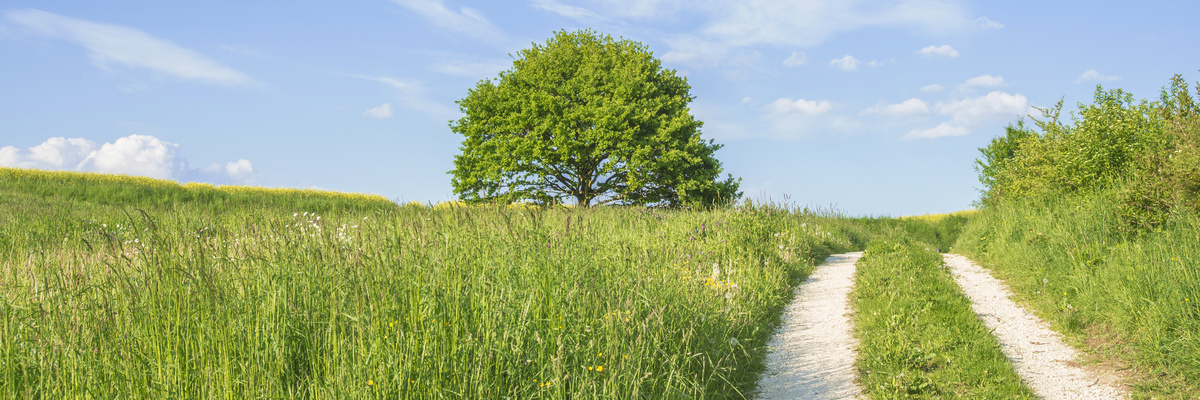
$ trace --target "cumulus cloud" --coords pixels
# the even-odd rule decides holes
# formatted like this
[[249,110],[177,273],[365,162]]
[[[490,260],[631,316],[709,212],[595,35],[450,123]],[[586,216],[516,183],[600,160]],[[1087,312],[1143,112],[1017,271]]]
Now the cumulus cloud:
[[944,88],[944,87],[938,84],[931,84],[925,86],[921,88],[922,91],[929,92],[939,92],[945,89]]
[[11,146],[0,147],[0,166],[52,170],[70,170],[91,172],[125,174],[181,181],[204,181],[219,184],[247,184],[259,181],[260,177],[254,170],[250,161],[243,159],[223,165],[216,165],[200,169],[190,169],[186,160],[180,153],[178,144],[164,141],[150,135],[131,135],[100,145],[88,139],[56,137],[51,138],[40,144],[24,150]]
[[389,118],[393,115],[392,108],[390,103],[385,103],[379,106],[371,108],[363,112],[363,115],[369,117],[379,119],[384,119]]
[[857,59],[848,54],[843,57],[836,59],[830,61],[829,66],[840,69],[846,71],[850,71],[857,70],[860,60]]
[[977,128],[988,123],[1024,116],[1030,112],[1030,106],[1028,100],[1024,95],[993,91],[984,96],[970,97],[948,102],[939,102],[934,108],[938,114],[950,116],[951,121],[944,122],[933,128],[912,130],[901,139],[905,140],[967,135]]
[[1081,74],[1075,81],[1076,84],[1091,81],[1113,81],[1121,79],[1115,76],[1110,76],[1102,74],[1094,69],[1090,69]]
[[253,80],[248,76],[209,59],[198,53],[166,40],[129,27],[94,22],[72,18],[34,9],[7,11],[6,19],[28,28],[34,33],[42,36],[61,39],[73,42],[87,49],[94,65],[107,70],[118,65],[133,69],[142,69],[161,74],[187,79],[232,86],[254,84]]
[[978,17],[975,21],[979,26],[985,29],[999,29],[1004,27],[1005,25],[1001,23],[991,20],[986,17]]
[[931,113],[928,105],[922,100],[915,98],[911,98],[899,104],[891,104],[881,103],[860,112],[860,115],[880,114],[899,117]]
[[794,52],[790,56],[783,61],[783,65],[790,67],[794,67],[804,65],[807,63],[807,55],[802,52]]
[[136,175],[164,179],[173,179],[177,177],[187,168],[183,160],[178,154],[178,144],[162,141],[155,137],[146,135],[132,135],[117,139],[114,143],[104,143],[100,148],[92,152],[79,164],[78,169],[97,172]]
[[769,106],[773,111],[781,113],[797,112],[810,115],[817,115],[825,113],[832,110],[832,105],[829,101],[823,100],[822,101],[798,99],[794,101],[788,98],[779,98]]
[[505,42],[507,39],[505,34],[488,20],[483,14],[473,8],[465,7],[460,7],[458,11],[452,10],[445,5],[443,0],[392,0],[392,2],[408,9],[421,16],[440,29],[451,31],[482,41],[498,44]]
[[932,45],[917,51],[917,53],[927,56],[937,56],[954,58],[959,56],[959,53],[949,45],[934,46]]

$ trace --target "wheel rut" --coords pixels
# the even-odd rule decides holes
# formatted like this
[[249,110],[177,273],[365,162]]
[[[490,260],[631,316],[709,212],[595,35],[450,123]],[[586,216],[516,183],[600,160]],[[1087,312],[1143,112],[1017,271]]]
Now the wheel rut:
[[855,363],[857,342],[852,333],[848,295],[854,283],[855,264],[863,253],[857,252],[830,256],[812,272],[806,281],[797,288],[795,296],[784,312],[782,325],[767,345],[771,349],[766,358],[767,368],[758,385],[757,399],[847,399],[861,396],[861,389],[856,383]]

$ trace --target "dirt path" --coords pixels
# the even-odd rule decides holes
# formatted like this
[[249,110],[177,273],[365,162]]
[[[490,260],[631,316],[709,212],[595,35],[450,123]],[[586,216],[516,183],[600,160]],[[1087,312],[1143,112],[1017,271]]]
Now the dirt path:
[[991,276],[989,272],[960,255],[944,255],[946,264],[972,303],[972,307],[988,329],[992,329],[1001,344],[1002,350],[1012,363],[1024,382],[1040,397],[1047,399],[1119,399],[1124,397],[1117,376],[1110,371],[1087,370],[1078,366],[1074,349],[1064,344],[1059,334],[1049,329],[1045,323],[1019,306],[1010,299],[1011,294],[1003,282]]
[[855,262],[862,256],[862,252],[832,255],[810,275],[807,281],[798,288],[795,298],[785,311],[782,326],[768,344],[771,350],[766,359],[767,369],[759,383],[757,399],[844,399],[858,397],[862,391],[854,382],[856,378],[854,367],[857,343],[852,333],[848,295],[854,283]]

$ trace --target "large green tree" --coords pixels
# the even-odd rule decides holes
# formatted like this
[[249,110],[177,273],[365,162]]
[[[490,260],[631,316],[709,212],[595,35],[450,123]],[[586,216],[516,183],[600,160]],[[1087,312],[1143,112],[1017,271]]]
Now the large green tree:
[[690,115],[688,105],[693,99],[686,79],[663,67],[645,45],[586,30],[572,32],[560,31],[543,44],[518,52],[512,67],[495,78],[481,81],[458,103],[464,117],[449,124],[453,132],[465,136],[451,176],[455,194],[468,203],[529,201],[546,204],[573,202],[582,207],[602,204],[679,205],[709,205],[739,199],[738,182],[731,175],[720,181],[721,163],[712,154],[722,146],[701,138],[701,123]]

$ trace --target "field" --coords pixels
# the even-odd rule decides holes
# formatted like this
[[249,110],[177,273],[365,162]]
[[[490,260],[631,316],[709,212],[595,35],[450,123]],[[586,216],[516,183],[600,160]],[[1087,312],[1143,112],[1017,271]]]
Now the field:
[[903,218],[854,218],[808,209],[755,203],[706,211],[624,207],[592,208],[397,204],[381,197],[327,192],[199,185],[111,175],[0,168],[0,398],[234,398],[585,399],[589,398],[750,399],[763,369],[767,343],[796,287],[828,254],[867,249],[859,265],[854,300],[860,382],[870,398],[1029,397],[937,257],[937,250],[963,252],[996,270],[1028,304],[1091,355],[1088,362],[1114,364],[1131,374],[1135,397],[1187,398],[1197,387],[1197,262],[1199,221],[1184,214],[1166,228],[1131,237],[1114,230],[1119,192],[1025,200],[977,211]]
[[865,234],[850,219],[763,204],[700,213],[640,208],[563,209],[397,206],[390,202],[327,193],[260,190],[181,186],[168,182],[88,174],[0,169],[0,270],[4,299],[0,313],[0,393],[9,398],[220,397],[415,398],[741,398],[754,383],[767,339],[793,284],[828,254],[862,247]]

